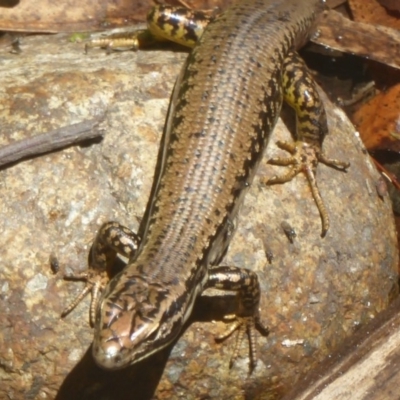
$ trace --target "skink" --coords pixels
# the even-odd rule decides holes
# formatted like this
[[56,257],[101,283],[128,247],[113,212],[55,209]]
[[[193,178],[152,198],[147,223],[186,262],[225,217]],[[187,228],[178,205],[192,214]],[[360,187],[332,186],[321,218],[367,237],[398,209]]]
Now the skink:
[[[110,369],[119,368],[138,362],[171,343],[180,334],[198,296],[208,287],[237,290],[239,303],[236,318],[228,332],[238,329],[240,338],[247,332],[250,345],[250,367],[255,367],[256,357],[254,327],[264,334],[268,331],[260,322],[259,311],[260,290],[255,272],[235,267],[219,266],[233,234],[239,208],[252,181],[280,112],[283,98],[296,109],[298,123],[297,142],[278,144],[292,155],[287,159],[273,159],[273,163],[292,166],[286,176],[273,178],[269,183],[285,182],[301,171],[306,173],[322,218],[324,236],[329,226],[329,219],[315,182],[314,171],[319,161],[345,170],[349,164],[325,158],[321,149],[327,130],[325,113],[312,79],[295,52],[307,40],[322,5],[320,0],[242,0],[211,20],[189,55],[178,78],[172,95],[159,157],[159,171],[155,178],[144,235],[141,239],[116,222],[103,224],[93,246],[91,270],[84,276],[87,282],[84,292],[93,291],[94,336],[93,355],[98,365]],[[158,37],[169,31],[168,37],[178,37],[185,43],[194,37],[180,17],[174,20],[168,17],[174,10],[168,7],[158,7],[149,13],[149,26]],[[130,257],[127,266],[106,285],[106,253],[110,250]],[[83,296],[83,294],[65,312],[69,312]]]

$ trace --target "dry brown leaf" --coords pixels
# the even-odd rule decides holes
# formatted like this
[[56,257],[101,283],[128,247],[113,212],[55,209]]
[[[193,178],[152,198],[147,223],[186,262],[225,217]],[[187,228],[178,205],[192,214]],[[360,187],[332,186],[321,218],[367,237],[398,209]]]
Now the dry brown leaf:
[[353,121],[360,133],[360,135],[367,149],[371,151],[381,149],[396,151],[400,151],[400,83],[386,92],[377,95],[364,105],[354,114]]
[[379,0],[379,3],[386,8],[390,10],[400,12],[400,2],[397,0]]
[[311,38],[312,42],[340,51],[368,58],[396,68],[400,68],[400,31],[382,26],[358,22],[354,22],[335,11],[331,11],[323,13],[318,22],[317,30],[318,34]]
[[385,7],[379,4],[378,0],[349,0],[349,4],[355,21],[381,25],[389,27],[396,29],[400,29],[400,19],[395,16],[390,15]]
[[62,1],[42,0],[31,1],[29,0],[20,0],[18,4],[13,7],[3,7],[0,1],[0,30],[7,31],[30,32],[71,32],[97,30],[119,26],[129,25],[133,22],[145,21],[145,16],[149,9],[153,4],[151,0],[116,0],[112,1],[106,0],[66,0]]

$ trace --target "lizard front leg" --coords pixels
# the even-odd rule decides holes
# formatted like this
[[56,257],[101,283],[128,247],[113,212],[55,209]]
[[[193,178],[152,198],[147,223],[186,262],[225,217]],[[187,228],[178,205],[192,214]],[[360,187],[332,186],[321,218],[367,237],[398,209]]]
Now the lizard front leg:
[[237,335],[234,350],[230,362],[230,367],[232,367],[239,353],[239,347],[246,333],[249,343],[250,372],[255,368],[257,361],[255,328],[264,336],[267,336],[269,332],[268,328],[261,322],[259,314],[260,288],[257,275],[252,271],[236,267],[222,266],[212,267],[209,271],[209,277],[205,287],[206,289],[211,287],[224,290],[236,291],[237,309],[235,315],[227,315],[224,320],[231,321],[226,331],[221,335],[215,338],[222,341],[237,330]]
[[62,318],[71,312],[88,293],[91,292],[90,319],[91,324],[94,324],[97,305],[99,301],[102,290],[103,291],[109,280],[108,268],[114,263],[117,253],[130,258],[135,254],[140,242],[139,236],[117,222],[105,222],[99,230],[91,249],[89,265],[88,271],[83,273],[65,276],[64,279],[69,280],[82,280],[86,282],[85,286],[78,295],[62,313]]

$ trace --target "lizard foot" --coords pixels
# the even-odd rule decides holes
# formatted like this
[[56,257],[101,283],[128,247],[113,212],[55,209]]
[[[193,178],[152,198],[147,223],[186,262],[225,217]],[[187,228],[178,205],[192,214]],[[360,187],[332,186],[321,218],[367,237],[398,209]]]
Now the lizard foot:
[[256,328],[263,336],[267,336],[269,333],[269,329],[260,320],[259,316],[239,317],[235,315],[226,315],[223,320],[229,324],[225,331],[220,335],[216,336],[215,339],[218,342],[224,341],[236,331],[237,333],[235,344],[232,356],[229,364],[229,368],[232,368],[238,356],[240,346],[243,341],[245,334],[247,334],[249,345],[250,369],[250,375],[255,368],[257,363],[257,356],[256,352],[257,346],[257,342],[255,332]]
[[62,313],[61,316],[62,318],[69,314],[82,300],[89,292],[91,293],[90,316],[90,322],[93,327],[95,319],[95,314],[97,306],[98,305],[101,293],[103,291],[109,280],[109,278],[106,272],[107,271],[99,272],[92,269],[87,270],[89,271],[80,274],[72,275],[68,275],[64,276],[64,280],[81,281],[85,281],[85,286],[82,290],[70,304]]
[[331,167],[345,171],[351,164],[334,159],[327,158],[321,151],[319,146],[314,145],[301,141],[295,143],[291,143],[284,141],[278,141],[277,144],[278,147],[289,152],[291,156],[284,158],[272,158],[267,162],[274,165],[291,167],[286,174],[279,176],[275,176],[265,182],[268,185],[287,182],[293,179],[299,172],[304,172],[308,180],[313,197],[321,216],[322,226],[322,231],[321,236],[324,237],[329,229],[330,223],[329,216],[319,191],[316,180],[315,175],[316,168],[319,162],[321,162]]

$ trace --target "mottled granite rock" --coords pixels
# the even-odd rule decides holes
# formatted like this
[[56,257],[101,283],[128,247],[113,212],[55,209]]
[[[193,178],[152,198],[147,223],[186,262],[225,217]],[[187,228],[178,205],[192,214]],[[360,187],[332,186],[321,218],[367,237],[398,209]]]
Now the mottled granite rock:
[[[359,325],[368,321],[388,305],[391,294],[397,292],[397,258],[396,237],[389,197],[380,198],[374,188],[379,177],[357,136],[342,112],[328,105],[331,133],[324,143],[327,155],[352,162],[347,174],[320,165],[318,169],[318,183],[331,217],[331,227],[325,239],[320,237],[320,219],[304,176],[284,185],[266,187],[260,183],[260,177],[273,175],[278,168],[263,163],[241,211],[238,230],[224,263],[254,269],[260,277],[262,289],[261,313],[271,330],[268,338],[259,337],[259,363],[253,374],[248,378],[247,346],[243,345],[241,355],[231,371],[228,367],[234,339],[221,344],[214,343],[214,335],[223,332],[224,322],[212,323],[204,310],[217,303],[206,297],[195,309],[196,318],[174,346],[131,368],[116,372],[103,371],[95,366],[90,353],[92,331],[88,322],[88,300],[64,319],[60,319],[61,312],[82,287],[78,284],[63,281],[62,274],[86,269],[88,251],[96,231],[105,220],[118,220],[136,231],[143,215],[150,190],[168,99],[185,54],[168,51],[106,54],[97,49],[84,56],[82,45],[69,43],[65,35],[24,38],[21,55],[13,55],[2,49],[0,53],[0,145],[90,118],[106,111],[104,141],[84,147],[76,146],[54,153],[17,163],[0,171],[0,231],[2,255],[0,278],[0,398],[33,399],[277,399],[288,390],[301,372],[307,371],[348,337]],[[273,143],[279,138],[290,138],[281,120],[273,135],[266,159],[280,152]],[[289,222],[298,233],[292,245],[281,229],[281,221]],[[57,256],[62,270],[56,275],[52,274],[48,259],[53,251]],[[265,251],[272,251],[274,258],[270,265]]]

